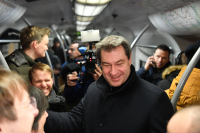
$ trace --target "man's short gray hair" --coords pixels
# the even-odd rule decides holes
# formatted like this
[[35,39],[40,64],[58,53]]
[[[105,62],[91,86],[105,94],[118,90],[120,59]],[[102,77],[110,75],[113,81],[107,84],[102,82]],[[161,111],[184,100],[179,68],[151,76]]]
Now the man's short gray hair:
[[124,37],[115,35],[111,35],[107,37],[103,39],[103,40],[96,44],[96,55],[99,62],[101,62],[101,51],[102,49],[109,52],[117,47],[121,45],[121,47],[122,45],[125,51],[125,55],[126,54],[128,59],[130,59],[131,50],[130,49],[130,45]]

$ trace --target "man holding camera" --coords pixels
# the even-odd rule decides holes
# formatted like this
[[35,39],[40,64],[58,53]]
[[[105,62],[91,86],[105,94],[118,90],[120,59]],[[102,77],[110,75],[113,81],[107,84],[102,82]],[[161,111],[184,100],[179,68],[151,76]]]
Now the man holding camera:
[[86,72],[84,62],[85,64],[85,60],[84,55],[87,49],[81,42],[73,42],[70,47],[68,51],[70,58],[69,62],[65,62],[61,67],[61,77],[65,80],[64,95],[66,99],[67,105],[68,110],[77,105],[86,92],[89,85],[100,77],[101,73],[101,69],[96,65],[95,73],[91,73]]
[[140,68],[136,73],[138,77],[139,77],[153,84],[158,85],[158,84],[162,79],[162,73],[165,69],[171,65],[171,62],[169,61],[170,51],[169,47],[166,45],[162,44],[157,47],[153,56],[150,56],[146,62],[145,66]]

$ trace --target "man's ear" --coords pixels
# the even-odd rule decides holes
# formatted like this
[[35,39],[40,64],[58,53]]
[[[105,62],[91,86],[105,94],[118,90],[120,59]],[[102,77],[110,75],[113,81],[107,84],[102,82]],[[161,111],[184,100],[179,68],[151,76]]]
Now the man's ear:
[[129,63],[132,64],[131,56],[131,52],[130,55]]
[[79,52],[79,57],[81,54],[79,50]]
[[29,80],[29,84],[32,85],[32,84]]
[[38,47],[38,42],[36,41],[32,41],[32,45],[36,50]]

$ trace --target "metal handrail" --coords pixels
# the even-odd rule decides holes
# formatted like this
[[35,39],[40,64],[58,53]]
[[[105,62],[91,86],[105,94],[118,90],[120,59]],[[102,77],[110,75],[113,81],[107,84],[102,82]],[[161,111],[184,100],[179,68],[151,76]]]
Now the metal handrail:
[[19,39],[15,40],[10,40],[4,39],[6,40],[0,40],[0,43],[11,43],[13,42],[16,43],[14,42],[18,43],[21,41]]
[[4,68],[10,71],[10,69],[1,51],[0,52],[0,61],[1,61]]
[[[48,63],[52,70],[52,72],[55,72],[53,70],[53,69],[51,61],[48,53],[46,49],[45,54],[46,58]],[[54,80],[53,84],[55,85],[55,78],[54,73],[53,74],[53,78]]]
[[[138,47],[150,48],[155,49],[159,46],[155,45],[135,45]],[[172,47],[168,46],[171,51],[172,49]]]
[[132,50],[134,46],[139,39],[143,34],[149,27],[149,24],[147,24],[143,29],[134,40],[130,46],[131,50]]

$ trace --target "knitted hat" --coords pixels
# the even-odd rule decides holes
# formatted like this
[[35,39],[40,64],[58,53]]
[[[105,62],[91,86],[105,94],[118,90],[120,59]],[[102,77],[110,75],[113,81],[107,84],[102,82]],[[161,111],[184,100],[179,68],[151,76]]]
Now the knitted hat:
[[[192,44],[187,46],[185,50],[185,54],[187,58],[187,63],[188,65],[190,61],[200,46],[200,40],[196,43],[198,44]],[[200,70],[200,60],[199,60],[196,65],[195,68],[199,68]]]

